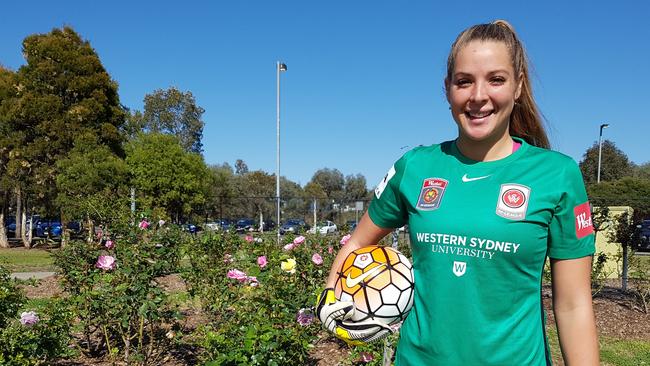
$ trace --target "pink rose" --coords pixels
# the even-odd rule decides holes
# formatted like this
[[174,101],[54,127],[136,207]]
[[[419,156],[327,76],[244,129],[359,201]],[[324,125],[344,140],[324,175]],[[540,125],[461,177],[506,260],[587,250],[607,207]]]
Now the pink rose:
[[315,316],[314,315],[309,309],[304,308],[299,310],[296,317],[297,322],[302,326],[307,326],[311,324],[314,320]]
[[227,272],[227,277],[233,279],[235,279],[241,282],[246,281],[246,280],[248,276],[243,272],[239,270],[235,269],[232,269]]
[[249,241],[249,243],[254,241],[254,238],[252,236],[248,235],[244,238],[248,243]]
[[348,235],[343,236],[340,241],[340,243],[343,247],[348,242],[351,237],[351,234],[346,234]]
[[267,259],[266,256],[259,256],[257,259],[257,264],[258,264],[260,268],[262,268],[266,267],[267,263]]
[[314,253],[311,258],[313,263],[317,265],[322,265],[323,261],[322,257],[317,253]]
[[282,248],[286,251],[289,251],[294,249],[295,248],[295,244],[291,243],[290,243],[286,245]]
[[147,229],[150,225],[150,223],[145,219],[144,219],[138,224],[139,228],[143,230]]
[[113,270],[115,267],[115,258],[111,256],[107,255],[100,255],[96,263],[95,267],[105,270]]
[[305,239],[305,237],[303,236],[298,236],[293,240],[293,244],[298,245],[304,243]]
[[368,352],[361,352],[360,355],[360,362],[365,363],[371,362],[374,358],[372,354]]
[[114,244],[112,240],[107,240],[105,243],[105,247],[108,249],[110,249],[114,248]]
[[22,312],[21,315],[20,320],[21,324],[25,325],[26,326],[32,326],[39,322],[39,318],[37,314],[33,311],[28,311],[30,312]]
[[333,254],[333,247],[331,246],[328,247],[328,252],[329,254]]

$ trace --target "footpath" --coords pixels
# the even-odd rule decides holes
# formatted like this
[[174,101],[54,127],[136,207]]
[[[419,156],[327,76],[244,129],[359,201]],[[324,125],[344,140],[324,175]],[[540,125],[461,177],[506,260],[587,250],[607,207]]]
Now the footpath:
[[11,277],[17,279],[21,280],[38,279],[36,280],[42,279],[56,275],[55,274],[55,272],[14,272],[16,273],[11,273]]

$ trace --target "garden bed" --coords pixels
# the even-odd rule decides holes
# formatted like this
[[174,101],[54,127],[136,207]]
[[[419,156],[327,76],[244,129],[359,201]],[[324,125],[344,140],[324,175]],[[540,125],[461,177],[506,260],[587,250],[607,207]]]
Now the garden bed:
[[[632,294],[613,287],[605,287],[594,300],[594,307],[599,335],[604,339],[636,340],[650,342],[650,315],[644,313],[636,298]],[[332,366],[341,364],[341,360],[345,359],[349,353],[349,349],[345,344],[330,337],[323,331],[310,354],[316,364],[320,366]],[[21,286],[30,299],[43,299],[62,295],[57,276],[52,276],[36,282],[35,285],[25,284]],[[164,357],[162,365],[171,366],[195,364],[198,350],[184,343],[179,343]],[[188,335],[200,325],[207,323],[207,318],[198,305],[188,301],[181,309],[185,318],[183,332]],[[185,292],[185,284],[179,275],[173,274],[157,279],[167,293],[180,294]],[[114,363],[95,358],[91,359],[80,356],[73,360],[63,360],[56,364],[62,366],[101,365],[110,365]],[[545,287],[543,291],[544,306],[547,310],[549,327],[554,328],[554,319],[552,311],[550,288]],[[554,349],[554,362],[557,366],[563,364],[559,356],[559,350]],[[557,346],[557,340],[551,340],[551,344]],[[550,335],[556,335],[553,330]]]

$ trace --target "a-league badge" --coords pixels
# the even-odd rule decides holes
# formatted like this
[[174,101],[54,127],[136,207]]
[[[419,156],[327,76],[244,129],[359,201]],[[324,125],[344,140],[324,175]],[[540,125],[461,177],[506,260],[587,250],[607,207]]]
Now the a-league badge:
[[525,219],[531,190],[529,187],[514,183],[501,184],[499,196],[496,209],[496,214],[502,217],[513,220],[521,220]]
[[423,181],[421,192],[417,203],[416,208],[420,210],[433,210],[438,209],[446,188],[448,181],[444,179],[440,178],[428,178]]

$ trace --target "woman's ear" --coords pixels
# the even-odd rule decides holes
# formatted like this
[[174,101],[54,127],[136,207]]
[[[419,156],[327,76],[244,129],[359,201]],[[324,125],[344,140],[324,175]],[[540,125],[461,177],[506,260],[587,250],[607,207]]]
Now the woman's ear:
[[514,100],[517,101],[521,95],[521,94],[523,83],[524,74],[522,73],[520,73],[518,78],[517,87]]

